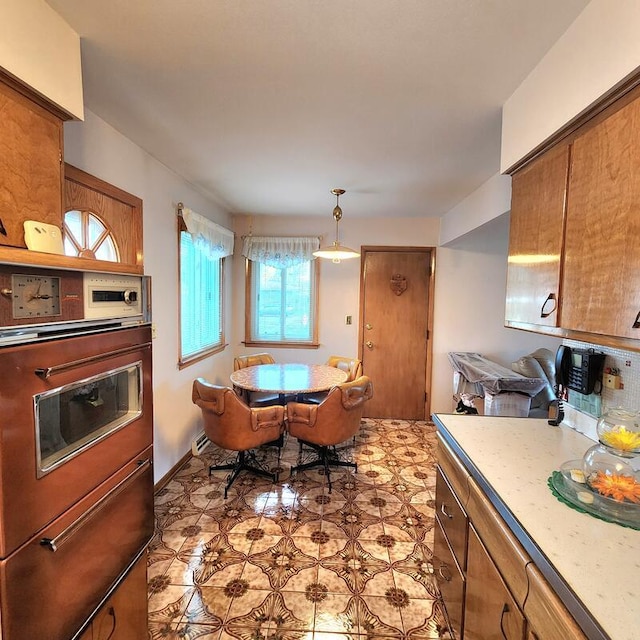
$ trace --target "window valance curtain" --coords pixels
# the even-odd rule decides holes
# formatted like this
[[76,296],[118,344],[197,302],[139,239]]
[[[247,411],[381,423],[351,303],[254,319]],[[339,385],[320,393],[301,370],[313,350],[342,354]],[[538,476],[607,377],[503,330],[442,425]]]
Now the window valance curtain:
[[234,233],[227,229],[202,216],[187,208],[181,208],[182,216],[188,231],[192,237],[195,246],[206,255],[213,259],[220,259],[233,254],[234,246]]
[[280,269],[285,268],[314,259],[313,252],[319,248],[319,239],[315,237],[267,237],[249,236],[244,239],[242,255],[249,259]]

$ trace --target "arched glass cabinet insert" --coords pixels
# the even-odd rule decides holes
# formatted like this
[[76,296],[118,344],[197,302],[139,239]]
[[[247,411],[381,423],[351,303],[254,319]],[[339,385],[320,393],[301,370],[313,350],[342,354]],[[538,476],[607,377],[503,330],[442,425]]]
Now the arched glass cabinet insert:
[[70,256],[96,259],[113,262],[120,262],[118,248],[112,233],[108,226],[95,214],[89,211],[71,210],[65,213],[64,220],[64,247],[65,255]]

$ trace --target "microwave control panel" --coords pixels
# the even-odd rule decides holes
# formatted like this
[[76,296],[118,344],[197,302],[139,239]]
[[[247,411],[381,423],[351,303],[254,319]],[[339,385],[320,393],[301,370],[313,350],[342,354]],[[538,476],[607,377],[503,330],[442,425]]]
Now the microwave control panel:
[[143,276],[93,273],[85,273],[83,286],[84,306],[84,319],[126,318],[142,315],[143,303]]

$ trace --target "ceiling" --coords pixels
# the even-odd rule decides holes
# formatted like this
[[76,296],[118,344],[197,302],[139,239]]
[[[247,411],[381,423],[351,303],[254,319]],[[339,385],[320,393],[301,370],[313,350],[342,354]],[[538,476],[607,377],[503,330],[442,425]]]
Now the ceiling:
[[291,0],[47,0],[81,37],[85,106],[233,214],[329,215],[335,202],[329,190],[338,186],[348,191],[340,200],[345,216],[441,216],[499,170],[501,106],[586,5],[588,0]]

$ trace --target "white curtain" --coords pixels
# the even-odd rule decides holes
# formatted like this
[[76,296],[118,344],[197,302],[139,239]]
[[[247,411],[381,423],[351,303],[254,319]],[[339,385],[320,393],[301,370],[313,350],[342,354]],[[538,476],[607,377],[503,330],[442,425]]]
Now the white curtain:
[[213,259],[220,259],[233,254],[234,246],[234,233],[227,229],[202,216],[187,208],[182,208],[182,216],[188,231],[192,237],[195,246],[206,255]]
[[249,236],[244,239],[242,255],[249,259],[277,268],[281,269],[314,259],[313,252],[319,248],[319,239],[315,237],[259,237]]

